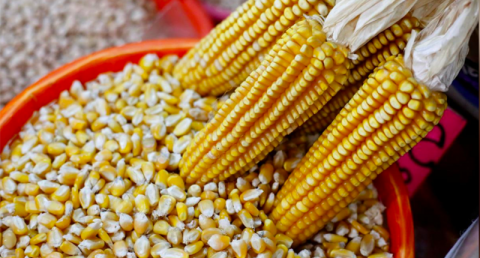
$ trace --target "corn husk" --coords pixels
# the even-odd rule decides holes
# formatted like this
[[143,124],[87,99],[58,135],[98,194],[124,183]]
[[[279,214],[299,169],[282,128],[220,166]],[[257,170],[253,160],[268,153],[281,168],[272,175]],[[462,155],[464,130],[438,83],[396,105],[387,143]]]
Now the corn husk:
[[464,63],[468,50],[468,44],[470,37],[478,22],[478,17],[479,7],[478,0],[455,0],[441,12],[437,13],[420,33],[412,33],[411,37],[407,45],[404,58],[406,66],[411,69],[415,78],[433,90],[446,92],[454,79],[458,74]]
[[424,27],[434,18],[444,11],[451,3],[456,0],[418,0],[412,9],[412,16],[416,17],[420,22],[423,27]]
[[416,4],[418,0],[343,0],[338,1],[325,20],[323,28],[327,34],[328,40],[348,47],[353,53],[378,34],[394,24],[406,15],[412,8]]

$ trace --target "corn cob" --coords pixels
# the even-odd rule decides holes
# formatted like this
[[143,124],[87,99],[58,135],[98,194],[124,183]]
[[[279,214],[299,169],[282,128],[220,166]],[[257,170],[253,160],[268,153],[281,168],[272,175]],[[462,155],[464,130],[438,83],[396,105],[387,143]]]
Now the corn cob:
[[[247,63],[243,69],[238,72],[231,80],[234,83],[231,85],[239,85],[247,78],[249,74],[257,69],[262,63],[265,58],[272,49],[275,44],[271,44],[257,53],[257,57],[252,59]],[[236,87],[232,87],[229,85],[219,86],[214,88],[209,91],[208,95],[219,96],[228,92]],[[271,42],[277,42],[277,40],[281,38],[280,34],[276,39]]]
[[382,32],[357,51],[355,53],[359,58],[352,61],[354,67],[349,74],[348,80],[345,84],[345,89],[341,91],[318,112],[314,115],[303,125],[298,130],[307,133],[321,132],[333,121],[335,117],[360,87],[363,80],[382,62],[390,56],[394,56],[402,53],[413,30],[418,30],[420,26],[419,20],[408,15],[383,32]]
[[360,89],[309,151],[308,159],[298,166],[289,178],[278,194],[277,202],[270,216],[276,223],[278,229],[299,243],[309,238],[325,225],[338,212],[356,198],[361,191],[380,173],[416,144],[438,123],[446,107],[446,97],[444,93],[434,92],[417,82],[403,62],[403,56],[399,55],[390,57],[367,79]]
[[322,31],[320,24],[312,20],[304,20],[291,27],[277,43],[259,68],[251,74],[247,79],[221,108],[206,128],[196,135],[194,140],[185,153],[189,158],[184,160],[180,167],[181,175],[186,178],[188,183],[205,183],[211,180],[223,180],[238,172],[246,171],[266,156],[281,140],[285,135],[290,133],[315,113],[336,94],[346,80],[349,64],[346,48],[325,41],[325,35]]
[[310,134],[313,133],[320,133],[328,127],[335,118],[340,111],[348,102],[355,94],[358,90],[362,84],[360,84],[347,87],[339,92],[318,112],[305,122],[302,126],[297,129],[298,132]]
[[210,94],[220,95],[239,85],[250,74],[244,72],[251,60],[262,61],[258,53],[274,45],[277,37],[283,33],[296,22],[303,18],[304,14],[312,15],[317,14],[326,16],[335,3],[335,0],[264,0],[260,1],[248,0],[223,22],[219,25],[183,58],[175,68],[174,75],[184,85],[199,92],[201,95]]
[[347,86],[358,82],[362,82],[370,73],[390,56],[401,54],[406,47],[406,43],[410,37],[413,30],[418,31],[420,28],[420,23],[418,19],[409,15],[407,15],[389,28],[379,34],[354,53],[359,57],[357,59],[352,61],[354,65],[353,69],[349,75],[348,80],[345,86]]
[[[236,40],[242,39],[242,43],[246,44],[245,37],[239,33],[241,29],[247,30],[253,27],[253,23],[258,19],[260,19],[260,15],[264,13],[272,8],[274,1],[253,1],[249,0],[240,6],[230,15],[223,22],[218,25],[205,37],[180,60],[178,66],[175,67],[174,71],[174,75],[181,80],[195,69],[195,66],[199,65],[205,69],[211,62],[207,62],[207,52],[213,57],[212,61],[213,61],[219,52],[231,45],[235,46]],[[269,20],[264,17],[263,22],[269,22]],[[196,89],[198,85],[192,85],[191,88]],[[270,23],[266,23],[265,26],[271,25]],[[259,61],[257,57],[252,59]],[[272,15],[271,10],[269,15]]]

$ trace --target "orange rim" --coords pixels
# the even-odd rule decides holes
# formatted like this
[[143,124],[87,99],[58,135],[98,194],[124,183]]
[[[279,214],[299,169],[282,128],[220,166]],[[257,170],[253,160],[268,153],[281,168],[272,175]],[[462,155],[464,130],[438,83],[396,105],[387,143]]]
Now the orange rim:
[[[101,73],[122,70],[125,64],[129,62],[136,62],[147,53],[155,53],[159,55],[175,54],[182,55],[198,41],[191,39],[169,39],[165,40],[156,40],[130,44],[124,46],[106,49],[79,59],[52,72],[29,87],[7,104],[0,112],[0,148],[3,149],[7,142],[17,134],[32,115],[34,111],[38,110],[58,97],[62,91],[68,89],[74,80],[78,80],[83,83],[94,79]],[[387,208],[386,213],[387,221],[391,235],[391,250],[396,258],[414,258],[414,236],[412,215],[407,191],[397,165],[395,164],[377,177],[374,183],[378,190],[382,201]]]
[[390,231],[391,239],[391,250],[395,258],[414,258],[414,231],[412,215],[408,192],[397,164],[395,163],[377,177],[374,184],[378,191],[381,201],[386,207],[386,211],[387,223]]

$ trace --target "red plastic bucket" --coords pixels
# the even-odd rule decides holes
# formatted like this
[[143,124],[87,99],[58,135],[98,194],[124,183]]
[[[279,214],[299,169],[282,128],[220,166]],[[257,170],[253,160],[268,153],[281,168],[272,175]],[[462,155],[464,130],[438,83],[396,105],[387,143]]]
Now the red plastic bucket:
[[[195,44],[198,40],[176,39],[167,40],[156,40],[130,44],[100,51],[79,59],[52,72],[29,87],[7,104],[0,112],[0,150],[4,147],[21,129],[35,111],[59,97],[60,93],[70,87],[73,81],[77,80],[85,82],[95,79],[98,74],[110,71],[121,71],[127,62],[138,62],[141,57],[148,53],[155,53],[160,56],[168,54],[182,55]],[[408,194],[397,166],[393,165],[379,176],[374,183],[378,190],[382,201],[387,208],[386,215],[391,237],[391,250],[396,258],[414,258],[414,238],[413,223]]]

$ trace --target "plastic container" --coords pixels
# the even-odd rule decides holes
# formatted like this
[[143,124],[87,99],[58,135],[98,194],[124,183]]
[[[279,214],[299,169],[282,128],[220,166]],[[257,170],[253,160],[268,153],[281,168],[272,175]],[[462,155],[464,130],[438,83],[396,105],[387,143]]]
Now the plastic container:
[[199,2],[199,0],[153,0],[157,6],[158,13],[150,28],[147,29],[145,34],[144,40],[164,38],[200,38],[208,34],[214,27],[213,23],[209,15]]
[[[0,112],[0,150],[4,147],[10,139],[14,137],[35,111],[59,97],[61,92],[69,88],[74,80],[86,82],[96,78],[100,73],[121,70],[127,62],[138,62],[141,57],[148,53],[155,53],[160,56],[168,54],[182,55],[198,41],[194,40],[175,39],[158,40],[134,43],[97,52],[68,64],[52,72],[29,87],[7,104]],[[397,166],[395,164],[377,178],[374,183],[379,192],[381,200],[387,208],[386,213],[387,221],[391,235],[391,250],[396,258],[414,258],[414,239],[412,215],[407,191]]]

